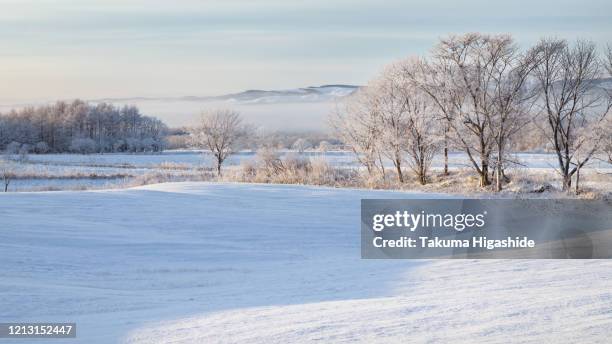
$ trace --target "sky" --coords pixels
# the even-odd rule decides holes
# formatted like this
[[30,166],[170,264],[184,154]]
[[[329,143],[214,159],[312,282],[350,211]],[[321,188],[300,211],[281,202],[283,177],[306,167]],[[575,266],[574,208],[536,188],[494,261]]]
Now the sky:
[[587,38],[601,44],[612,41],[612,0],[578,1],[559,0],[551,1],[523,0],[506,1],[458,0],[399,1],[395,0],[312,0],[306,1],[248,0],[172,1],[144,0],[0,0],[0,103],[80,98],[91,99],[111,97],[216,95],[252,89],[280,89],[339,83],[363,84],[387,63],[413,54],[425,54],[438,39],[448,34],[478,31],[492,33],[512,33],[520,45],[528,45],[542,36],[556,36],[570,39]]

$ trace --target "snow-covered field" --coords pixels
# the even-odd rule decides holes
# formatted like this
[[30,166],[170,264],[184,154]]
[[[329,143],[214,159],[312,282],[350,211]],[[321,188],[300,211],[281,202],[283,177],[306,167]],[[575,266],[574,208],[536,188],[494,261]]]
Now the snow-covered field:
[[607,343],[612,332],[612,263],[605,261],[458,261],[360,260],[359,199],[364,198],[434,198],[446,195],[250,184],[168,183],[123,190],[72,192],[1,194],[0,269],[0,322],[39,321],[77,322],[77,338],[67,343],[128,343],[301,342],[472,342],[485,339],[490,342],[544,342]]
[[[93,154],[89,155],[73,154],[56,154],[30,155],[25,163],[13,163],[17,176],[9,186],[9,191],[33,191],[103,189],[127,187],[162,181],[198,181],[210,179],[204,174],[212,169],[215,163],[208,152],[188,151],[170,151],[158,154]],[[556,156],[552,154],[538,153],[519,153],[514,158],[519,164],[512,167],[514,171],[519,170],[534,173],[547,173],[552,180],[557,177],[554,171],[557,165]],[[361,167],[351,152],[335,151],[323,153],[314,151],[299,153],[292,151],[284,151],[279,153],[281,158],[291,155],[307,159],[324,159],[329,165],[339,168],[357,169]],[[237,169],[242,162],[256,160],[256,152],[244,151],[230,156],[225,163],[225,169]],[[450,153],[449,164],[451,170],[464,169],[472,169],[467,156],[461,153]],[[594,160],[583,169],[601,175],[612,174],[612,165],[601,160]],[[432,169],[440,171],[443,167],[443,156],[437,156],[432,163]],[[389,169],[393,168],[392,161],[385,161]],[[141,182],[145,178],[149,182]],[[585,183],[591,182],[586,178]]]
[[[159,166],[163,164],[173,164],[184,167],[203,166],[213,166],[213,161],[210,154],[199,151],[186,150],[184,151],[168,151],[158,154],[92,154],[88,155],[76,154],[55,154],[33,155],[29,157],[30,162],[72,166],[107,166],[139,168],[149,168]],[[355,167],[360,166],[352,153],[343,151],[333,151],[324,153],[315,151],[307,151],[302,153],[283,151],[281,157],[288,154],[292,154],[308,158],[320,158],[324,159],[334,166],[346,166]],[[558,164],[556,155],[549,153],[518,153],[514,158],[523,166],[529,168],[556,168]],[[454,168],[471,167],[466,154],[455,152],[449,154],[449,167]],[[243,161],[255,158],[256,152],[244,151],[230,156],[225,163],[229,166],[239,165]],[[612,169],[612,165],[599,160],[593,160],[586,168]],[[436,155],[431,167],[438,168],[443,167],[443,159],[442,155]],[[386,161],[387,166],[392,167],[392,161]]]

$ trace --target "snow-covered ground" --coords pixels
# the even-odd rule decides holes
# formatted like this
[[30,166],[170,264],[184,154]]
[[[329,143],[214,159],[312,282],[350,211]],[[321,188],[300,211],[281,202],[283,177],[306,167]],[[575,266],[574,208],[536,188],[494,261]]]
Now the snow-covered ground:
[[[31,155],[28,160],[33,163],[52,164],[66,166],[85,166],[139,168],[154,168],[165,164],[169,164],[185,168],[190,167],[213,166],[213,160],[209,153],[189,150],[185,151],[169,151],[158,154],[90,154],[86,155],[80,154],[53,154]],[[281,151],[280,157],[290,154],[308,158],[324,159],[333,166],[360,167],[352,152],[336,151],[323,153],[314,151],[299,153],[292,151]],[[558,164],[556,155],[548,153],[519,153],[515,155],[515,160],[521,164],[516,166],[527,168],[557,168]],[[454,168],[471,167],[468,158],[464,153],[449,153],[449,167]],[[246,160],[252,160],[256,157],[256,152],[244,151],[233,155],[225,162],[226,166],[235,166]],[[586,168],[608,169],[612,170],[612,165],[600,160],[593,160]],[[438,169],[444,166],[444,161],[442,155],[436,155],[431,166]],[[389,159],[385,164],[391,168],[393,164]]]
[[450,197],[445,195],[291,186],[244,184],[173,183],[110,191],[1,194],[0,269],[0,322],[39,321],[77,322],[77,339],[68,343],[129,343],[300,342],[319,340],[326,342],[474,342],[473,336],[493,342],[607,342],[612,331],[612,264],[607,261],[464,261],[360,260],[360,198],[423,198]]
[[[185,151],[168,151],[158,154],[92,154],[88,155],[76,154],[55,154],[33,155],[29,157],[30,162],[72,166],[113,166],[137,168],[149,168],[159,166],[163,164],[172,164],[182,167],[205,166],[213,166],[213,160],[210,154],[190,150]],[[302,153],[283,151],[281,157],[287,154],[291,154],[309,158],[319,158],[324,159],[334,166],[358,167],[359,165],[352,152],[334,151],[324,153],[313,151],[307,151]],[[557,168],[558,164],[556,155],[549,153],[517,153],[514,158],[524,167],[531,168]],[[464,153],[453,152],[449,156],[449,167],[454,168],[471,167],[470,162]],[[229,166],[235,166],[246,160],[255,159],[256,152],[245,151],[230,156],[225,164]],[[586,168],[608,169],[612,170],[612,165],[600,160],[593,160]],[[442,155],[437,155],[431,166],[435,168],[442,168],[444,163]],[[389,159],[385,164],[392,168],[392,163]]]
[[396,286],[391,296],[308,303],[295,305],[276,305],[218,312],[151,325],[130,333],[128,343],[300,343],[304,342],[355,343],[609,343],[609,336],[612,331],[612,281],[609,271],[612,264],[602,261],[555,261],[494,260],[490,261],[439,261],[423,265],[395,278]]
[[[9,186],[9,191],[79,190],[84,189],[117,188],[143,184],[142,179],[155,182],[162,181],[199,181],[207,179],[205,172],[212,169],[214,162],[209,152],[183,150],[181,151],[169,151],[158,154],[56,154],[30,155],[26,163],[12,163],[17,176]],[[551,182],[560,181],[556,173],[557,159],[555,155],[543,153],[518,153],[514,158],[519,164],[512,167],[508,172],[525,171],[531,173],[547,173]],[[329,165],[339,168],[362,169],[352,153],[343,151],[333,151],[324,153],[315,151],[308,151],[301,153],[293,151],[283,151],[279,153],[281,158],[291,155],[307,159],[325,160]],[[605,176],[612,175],[612,164],[594,158],[584,169],[601,177],[596,180],[603,187],[609,188],[608,184],[612,185],[612,177],[607,185]],[[256,160],[256,153],[251,151],[243,151],[229,157],[225,163],[225,169],[237,169],[242,162]],[[450,153],[449,164],[451,170],[472,169],[467,156],[461,153]],[[432,169],[440,171],[444,165],[443,157],[437,155],[432,164]],[[388,168],[393,169],[392,161],[385,161]],[[594,181],[587,177],[582,180],[587,184]]]

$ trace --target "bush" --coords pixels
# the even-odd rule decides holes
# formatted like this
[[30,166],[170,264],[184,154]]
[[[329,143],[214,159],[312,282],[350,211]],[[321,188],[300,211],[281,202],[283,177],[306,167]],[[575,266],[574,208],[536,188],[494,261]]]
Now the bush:
[[257,171],[257,175],[261,178],[261,177],[265,177],[263,181],[276,175],[280,174],[284,168],[281,160],[277,151],[271,148],[263,148],[258,151],[255,160],[254,164]]
[[258,170],[255,162],[251,160],[242,160],[240,166],[240,180],[250,182],[254,181],[257,175]]
[[275,183],[282,184],[304,184],[336,186],[341,185],[357,185],[356,177],[357,173],[354,171],[337,169],[331,166],[322,158],[309,159],[301,157],[295,154],[288,154],[284,157],[280,158],[278,153],[274,150],[270,148],[266,148],[259,151],[254,159],[241,162],[241,167],[238,173],[233,176],[233,178],[243,182]]

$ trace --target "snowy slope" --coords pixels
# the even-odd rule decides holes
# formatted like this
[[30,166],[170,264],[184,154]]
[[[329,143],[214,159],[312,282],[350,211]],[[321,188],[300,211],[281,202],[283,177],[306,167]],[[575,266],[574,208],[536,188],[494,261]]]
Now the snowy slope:
[[385,295],[391,289],[384,287],[387,272],[403,272],[417,263],[405,261],[359,261],[359,201],[361,197],[400,197],[400,193],[345,190],[288,186],[180,183],[159,185],[119,191],[0,194],[2,229],[0,233],[0,261],[4,262],[0,274],[0,322],[23,321],[73,321],[78,323],[78,343],[112,343],[147,321],[178,318],[187,315],[247,307],[318,302]]
[[191,183],[176,183],[113,191],[1,194],[0,201],[3,223],[0,233],[0,258],[4,264],[0,274],[0,322],[27,321],[72,321],[78,324],[78,338],[68,343],[110,343],[124,341],[129,343],[291,342],[320,339],[326,342],[403,342],[442,341],[470,342],[470,334],[496,342],[537,342],[550,334],[569,342],[604,342],[612,331],[612,284],[609,261],[456,261],[444,262],[359,260],[359,198],[434,197],[442,195],[289,186]]
[[[452,261],[431,263],[411,272],[414,276],[403,276],[407,282],[396,290],[393,297],[384,297],[241,309],[182,319],[145,328],[131,333],[128,343],[292,343],[317,341],[336,343],[353,342],[366,343],[608,343],[612,328],[612,282],[609,271],[612,264],[602,261],[579,261],[563,262],[552,260],[543,261],[495,260],[491,261]],[[399,275],[397,283],[403,280]]]

